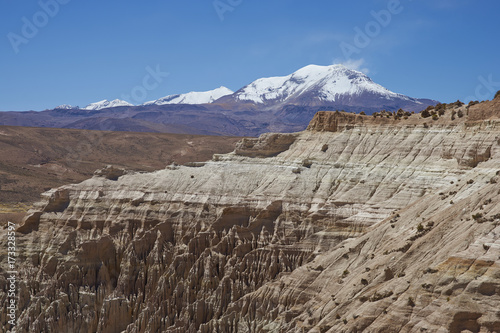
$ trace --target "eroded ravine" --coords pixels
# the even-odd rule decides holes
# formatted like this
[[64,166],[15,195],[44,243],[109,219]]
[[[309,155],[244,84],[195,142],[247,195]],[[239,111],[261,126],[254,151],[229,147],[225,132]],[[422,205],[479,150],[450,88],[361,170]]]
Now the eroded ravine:
[[[500,301],[498,202],[497,172],[500,153],[500,122],[437,122],[431,126],[415,122],[366,121],[369,117],[330,113],[319,113],[306,131],[294,134],[267,134],[258,139],[245,139],[232,154],[214,156],[212,161],[184,166],[171,166],[153,173],[120,174],[110,169],[86,181],[46,192],[19,229],[18,243],[22,260],[19,332],[260,332],[264,331],[357,332],[364,330],[382,332],[415,331],[457,331],[461,326],[474,332],[498,330]],[[471,214],[481,213],[481,222]]]

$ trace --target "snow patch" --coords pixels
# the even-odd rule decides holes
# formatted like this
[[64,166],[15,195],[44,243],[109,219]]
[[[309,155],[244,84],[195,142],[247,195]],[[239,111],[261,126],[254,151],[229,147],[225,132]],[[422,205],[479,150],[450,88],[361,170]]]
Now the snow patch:
[[152,101],[144,103],[143,105],[151,105],[180,104],[202,104],[211,103],[220,98],[224,96],[230,95],[234,93],[233,91],[223,86],[213,90],[202,92],[191,92],[184,94],[171,95]]
[[124,106],[134,106],[134,105],[128,102],[122,100],[116,99],[112,101],[104,100],[87,105],[84,109],[85,110],[101,110],[101,109],[117,107]]
[[75,107],[71,105],[67,104],[63,104],[61,105],[60,105],[54,108],[55,109],[69,110],[72,109],[79,109],[79,107]]

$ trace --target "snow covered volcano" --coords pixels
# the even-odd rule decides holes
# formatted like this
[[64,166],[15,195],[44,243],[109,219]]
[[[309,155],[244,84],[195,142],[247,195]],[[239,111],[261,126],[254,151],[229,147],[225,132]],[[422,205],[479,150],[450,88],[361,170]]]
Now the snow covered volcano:
[[350,69],[342,65],[321,66],[315,65],[309,65],[287,76],[262,78],[255,81],[237,91],[232,95],[221,98],[216,102],[247,103],[253,103],[259,106],[273,107],[286,105],[307,106],[334,106],[345,107],[349,106],[392,109],[401,107],[410,110],[422,109],[436,101],[417,99],[393,92],[374,82],[364,73]]

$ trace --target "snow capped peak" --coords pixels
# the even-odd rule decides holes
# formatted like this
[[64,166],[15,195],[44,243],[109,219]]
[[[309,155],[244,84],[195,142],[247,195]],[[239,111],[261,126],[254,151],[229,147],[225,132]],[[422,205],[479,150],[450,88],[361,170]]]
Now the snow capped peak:
[[397,97],[401,98],[406,96],[394,93],[375,83],[367,76],[363,73],[358,71],[349,69],[342,65],[318,66],[320,65],[308,65],[287,76],[265,78],[259,79],[246,86],[235,93],[235,98],[242,101],[250,101],[258,104],[262,104],[268,102],[286,102],[307,94],[312,94],[322,102],[334,102],[341,97],[359,95],[363,93],[369,93],[381,95],[388,99]]
[[202,104],[211,103],[220,98],[224,96],[233,94],[233,91],[223,86],[213,90],[202,92],[190,92],[185,94],[181,94],[171,95],[161,98],[157,100],[144,103],[143,105],[151,105],[180,104]]
[[291,75],[295,75],[303,76],[314,75],[323,75],[329,72],[345,70],[349,70],[344,66],[340,64],[335,65],[325,66],[311,64],[304,67],[298,70]]
[[127,102],[122,100],[116,99],[112,101],[104,100],[87,105],[84,109],[85,110],[99,110],[103,109],[108,108],[123,106],[133,106],[133,104]]
[[63,104],[61,105],[60,105],[54,108],[54,109],[67,110],[74,109],[78,109],[78,107],[75,107],[71,105],[67,104]]
[[[246,107],[248,102],[254,103],[269,109],[285,105],[320,106],[350,106],[379,105],[383,107],[397,103],[421,103],[416,99],[393,92],[372,81],[368,76],[363,73],[340,64],[324,66],[311,64],[301,68],[289,75],[263,78],[258,79],[235,92],[223,86],[212,90],[200,92],[193,91],[183,94],[169,95],[143,104],[141,106],[175,104],[188,104],[192,105],[212,103],[222,98],[221,103],[228,103],[236,106],[240,105]],[[83,110],[97,110],[122,106],[134,106],[126,101],[116,99],[112,101],[105,100],[87,105]],[[55,109],[73,109],[71,105],[61,105]]]

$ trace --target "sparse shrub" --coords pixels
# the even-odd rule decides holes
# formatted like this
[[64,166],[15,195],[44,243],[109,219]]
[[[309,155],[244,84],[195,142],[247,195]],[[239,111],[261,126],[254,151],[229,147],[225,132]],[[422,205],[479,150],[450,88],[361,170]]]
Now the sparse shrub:
[[490,248],[491,247],[485,244],[483,244],[483,249],[486,251],[488,251]]
[[433,274],[438,272],[438,270],[437,269],[427,268],[428,269],[424,270],[424,274]]
[[460,110],[457,112],[457,116],[460,118],[462,118],[464,115],[462,110]]
[[500,90],[498,91],[497,91],[494,97],[494,99],[498,98],[500,95]]
[[445,103],[438,103],[434,108],[437,110],[445,110],[447,106],[447,104]]
[[438,121],[439,117],[437,114],[433,114],[435,115],[432,115],[432,120],[436,121],[437,119]]
[[417,229],[418,232],[422,232],[424,229],[424,228],[422,224],[418,224]]
[[301,169],[299,168],[294,168],[293,170],[292,168],[292,173],[296,174],[300,174],[301,173]]
[[310,168],[312,166],[313,162],[309,159],[305,159],[304,161],[303,159],[302,166],[303,166],[307,168]]
[[362,280],[361,278],[361,284],[364,285],[368,285],[368,281],[367,280],[363,278]]
[[347,277],[345,276],[349,275],[350,272],[348,270],[344,270],[343,275],[343,277]]
[[329,147],[328,144],[324,144],[321,149],[322,152],[326,152],[327,151]]
[[427,118],[431,116],[431,114],[429,110],[427,109],[424,110],[420,113],[422,118]]
[[475,182],[471,179],[470,178],[467,182],[468,185],[469,183],[469,185],[474,183]]
[[366,114],[363,110],[362,112],[361,110],[360,115],[366,115]]
[[414,299],[412,297],[408,297],[408,303],[407,301],[408,306],[414,307],[415,305]]
[[477,213],[475,214],[474,215],[473,213],[472,218],[476,221],[480,220],[483,216],[482,213]]

